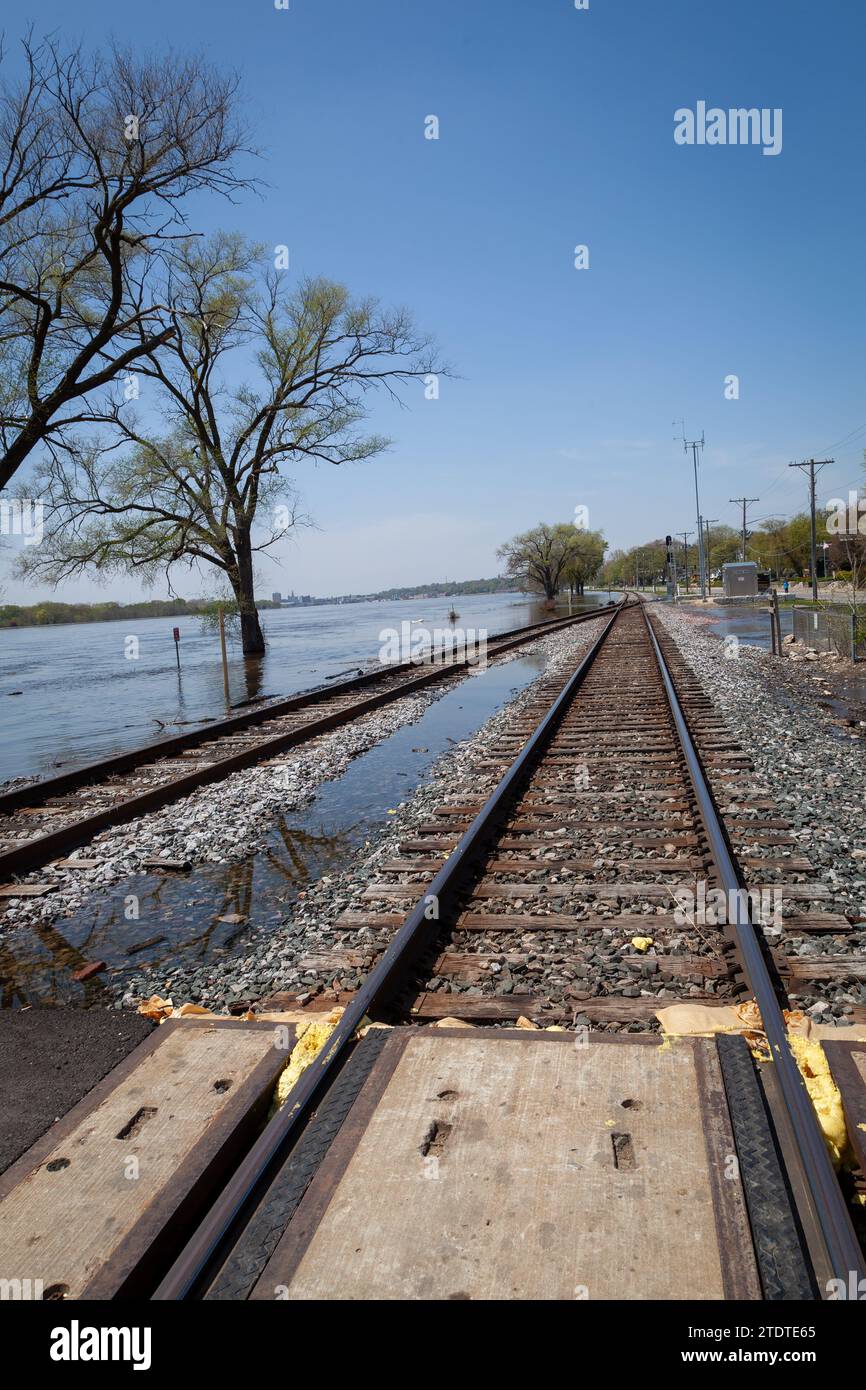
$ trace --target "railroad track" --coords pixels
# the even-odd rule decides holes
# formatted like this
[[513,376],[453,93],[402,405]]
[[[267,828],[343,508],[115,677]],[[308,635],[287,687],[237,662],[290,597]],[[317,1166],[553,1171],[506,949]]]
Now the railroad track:
[[[785,1139],[785,1159],[826,1270],[843,1279],[863,1270],[863,1257],[810,1100],[786,1039],[787,984],[801,981],[793,965],[764,931],[743,888],[781,894],[787,934],[848,931],[848,921],[825,910],[828,891],[814,877],[744,754],[730,737],[698,682],[642,605],[628,605],[611,616],[600,636],[567,680],[544,679],[478,767],[475,795],[446,799],[378,875],[338,926],[366,930],[372,967],[359,991],[337,997],[346,1008],[322,1056],[302,1074],[286,1104],[270,1120],[155,1291],[159,1300],[198,1296],[206,1289],[302,1136],[306,1123],[336,1085],[363,1019],[412,1024],[447,1018],[512,1026],[518,1021],[641,1032],[656,1028],[656,1010],[665,1003],[665,981],[687,981],[692,1002],[730,1002],[747,995],[756,1001],[774,1064],[774,1122]],[[701,888],[725,894],[727,920],[715,924],[698,918]],[[613,970],[593,959],[602,932],[621,948]],[[775,1251],[763,1276],[789,1297],[781,1256]],[[323,980],[338,978],[341,960],[320,960]],[[765,1196],[752,1191],[753,1220],[760,1226]],[[274,996],[269,1007],[289,1007],[292,997]],[[652,959],[645,952],[647,937],[657,946]],[[695,907],[683,920],[683,900]]]
[[[0,885],[55,860],[89,841],[97,834],[154,811],[198,789],[301,744],[398,699],[463,671],[473,662],[459,647],[452,655],[422,663],[406,661],[245,712],[36,782],[0,793]],[[487,641],[488,660],[540,637],[599,617],[598,610],[576,616],[548,621],[507,631]]]

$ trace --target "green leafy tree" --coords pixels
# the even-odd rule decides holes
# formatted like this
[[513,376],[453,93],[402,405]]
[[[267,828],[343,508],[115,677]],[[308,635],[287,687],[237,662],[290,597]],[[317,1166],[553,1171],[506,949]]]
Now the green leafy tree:
[[734,528],[724,525],[718,525],[708,528],[708,543],[706,547],[708,570],[710,574],[721,570],[724,564],[738,560],[740,552],[740,541],[739,534]]
[[604,542],[599,533],[582,531],[570,523],[552,524],[540,523],[529,530],[516,536],[498,548],[497,556],[504,564],[506,577],[530,591],[542,593],[548,601],[553,601],[562,585],[580,586],[579,593],[586,580],[596,573],[603,557]]
[[[789,519],[773,518],[766,520],[760,529],[750,535],[747,545],[747,558],[755,560],[776,575],[790,578],[801,575],[809,570],[811,563],[811,526],[809,514],[804,512]],[[831,542],[833,537],[827,533],[825,515],[819,511],[816,517],[816,537],[819,548],[825,540]],[[822,563],[820,553],[818,557],[819,571]]]
[[593,581],[599,573],[604,559],[606,543],[600,531],[580,530],[568,525],[563,541],[569,551],[562,576],[564,582],[573,594],[583,595],[587,584]]

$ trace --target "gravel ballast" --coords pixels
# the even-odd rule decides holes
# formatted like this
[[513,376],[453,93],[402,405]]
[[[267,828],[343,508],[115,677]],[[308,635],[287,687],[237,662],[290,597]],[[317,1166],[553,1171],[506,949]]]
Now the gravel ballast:
[[[770,933],[770,939],[791,955],[806,957],[850,955],[859,965],[866,959],[866,765],[865,724],[833,715],[822,703],[834,694],[828,678],[841,670],[844,663],[829,657],[808,658],[802,646],[786,647],[783,658],[744,643],[726,644],[710,632],[706,616],[697,611],[658,603],[652,610],[665,626],[755,767],[754,781],[761,782],[798,842],[798,851],[811,861],[817,879],[833,894],[826,910],[846,915],[853,924],[864,918],[863,927],[841,934],[790,936]],[[865,985],[852,980],[804,987],[792,999],[820,1022],[842,1021],[846,1008],[866,1002]]]

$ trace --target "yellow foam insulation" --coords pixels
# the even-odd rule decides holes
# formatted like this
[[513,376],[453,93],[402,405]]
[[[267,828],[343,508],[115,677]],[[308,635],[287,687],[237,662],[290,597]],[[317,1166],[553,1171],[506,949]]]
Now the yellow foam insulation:
[[279,1077],[274,1097],[273,1109],[279,1109],[286,1099],[300,1076],[320,1052],[336,1027],[344,1011],[342,1007],[338,1007],[329,1013],[318,1017],[306,1027],[293,1048],[286,1065]]
[[647,936],[636,936],[631,939],[631,944],[634,949],[640,952],[645,952],[650,946],[654,944],[654,938]]
[[[852,1154],[840,1093],[834,1081],[820,1040],[866,1041],[866,1030],[855,1028],[840,1029],[816,1025],[800,1011],[784,1011],[788,1041],[814,1107],[832,1159],[837,1167],[851,1160]],[[772,1057],[755,1000],[734,1007],[679,1004],[659,1010],[656,1015],[665,1033],[670,1035],[707,1036],[720,1032],[743,1034],[757,1061],[771,1063]]]
[[[282,1106],[300,1076],[322,1051],[344,1013],[344,1007],[338,1006],[329,1013],[306,1019],[301,1033],[278,1080],[271,1111],[272,1114]],[[373,1023],[365,1015],[355,1033],[354,1038],[361,1038],[372,1028],[385,1026]]]
[[142,1015],[154,1021],[161,1023],[173,1015],[174,1010],[172,1000],[168,998],[163,998],[155,994],[139,1004],[137,1012]]
[[[169,1018],[188,1017],[223,1017],[200,1005],[188,1003],[175,1007],[171,998],[163,998],[155,994],[139,1004],[137,1013],[161,1024]],[[240,1021],[255,1021],[259,1016],[248,1010],[243,1016],[230,1016]]]
[[250,1009],[239,1015],[218,1014],[200,1005],[188,1003],[175,1007],[171,999],[154,995],[140,1003],[137,1012],[161,1024],[169,1018],[213,1018],[223,1022],[270,1022],[304,1028],[309,1025],[311,1017],[310,1011],[301,1009],[291,1010],[267,1010],[259,1012]]
[[832,1159],[836,1168],[853,1158],[846,1126],[840,1093],[834,1081],[821,1043],[789,1032],[788,1041],[804,1080],[817,1115]]

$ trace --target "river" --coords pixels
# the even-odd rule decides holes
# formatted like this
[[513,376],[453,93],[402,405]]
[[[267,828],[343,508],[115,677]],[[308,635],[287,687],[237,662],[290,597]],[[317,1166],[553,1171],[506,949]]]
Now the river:
[[[189,616],[0,630],[0,778],[30,775],[43,776],[131,748],[226,713],[218,635],[204,632],[199,617]],[[265,610],[260,614],[268,648],[263,658],[244,658],[237,643],[229,643],[230,700],[233,707],[256,697],[286,695],[315,686],[350,668],[366,668],[378,662],[384,631],[407,622],[447,630],[451,605],[458,611],[457,628],[486,628],[490,635],[549,616],[535,598],[513,594],[488,594],[444,598],[334,604]],[[608,602],[606,594],[586,596],[585,606]],[[180,628],[179,670],[171,630]]]

